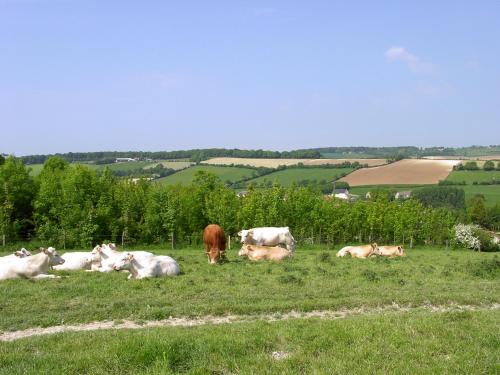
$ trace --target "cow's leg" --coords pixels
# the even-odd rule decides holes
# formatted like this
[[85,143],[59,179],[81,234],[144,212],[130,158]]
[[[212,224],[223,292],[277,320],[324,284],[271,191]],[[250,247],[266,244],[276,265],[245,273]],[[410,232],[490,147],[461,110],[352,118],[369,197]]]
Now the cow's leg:
[[61,276],[58,276],[50,274],[41,274],[37,275],[31,278],[34,279],[38,279],[55,278],[61,278]]

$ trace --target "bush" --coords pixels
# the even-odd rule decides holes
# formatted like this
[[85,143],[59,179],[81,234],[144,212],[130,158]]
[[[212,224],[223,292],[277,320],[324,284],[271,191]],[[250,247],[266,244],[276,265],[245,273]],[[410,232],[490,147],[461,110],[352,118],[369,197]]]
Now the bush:
[[460,224],[455,225],[455,235],[454,240],[455,244],[469,249],[480,251],[496,251],[500,250],[499,246],[495,243],[493,238],[491,234],[483,229],[477,225],[472,224],[468,225]]
[[463,166],[464,169],[467,170],[479,170],[479,168],[477,164],[477,162],[473,161],[467,161]]

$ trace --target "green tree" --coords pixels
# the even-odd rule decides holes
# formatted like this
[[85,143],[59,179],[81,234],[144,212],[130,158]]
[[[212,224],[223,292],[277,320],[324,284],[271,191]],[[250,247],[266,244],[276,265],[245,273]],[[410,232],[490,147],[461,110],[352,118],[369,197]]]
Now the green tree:
[[476,224],[480,225],[484,227],[489,227],[489,219],[487,209],[485,205],[485,199],[483,195],[478,194],[469,200],[467,207],[467,214],[470,221]]
[[493,161],[489,160],[485,162],[483,166],[483,170],[487,171],[491,171],[495,169],[495,165]]

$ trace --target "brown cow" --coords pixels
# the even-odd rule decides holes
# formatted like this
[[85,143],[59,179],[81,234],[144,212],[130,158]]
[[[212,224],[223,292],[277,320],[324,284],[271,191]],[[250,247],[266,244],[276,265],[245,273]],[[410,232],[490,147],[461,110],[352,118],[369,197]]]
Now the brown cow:
[[218,225],[214,224],[210,224],[204,229],[203,236],[203,240],[205,248],[205,251],[208,257],[209,264],[215,264],[218,259],[222,261],[226,260],[225,256],[226,244],[226,239],[225,234],[222,228]]
[[400,246],[379,246],[374,252],[375,255],[391,257],[396,256],[404,256],[404,249]]

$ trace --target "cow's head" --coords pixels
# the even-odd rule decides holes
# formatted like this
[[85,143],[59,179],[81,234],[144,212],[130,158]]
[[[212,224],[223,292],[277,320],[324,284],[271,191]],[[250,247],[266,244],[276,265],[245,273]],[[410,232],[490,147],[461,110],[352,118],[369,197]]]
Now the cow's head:
[[206,252],[208,258],[208,262],[211,264],[215,264],[219,261],[224,261],[226,260],[225,256],[225,252],[224,250],[220,250],[216,248],[211,248],[210,250]]
[[43,253],[44,253],[49,256],[49,265],[52,266],[63,264],[65,261],[58,253],[55,248],[51,247],[42,249]]
[[401,247],[403,246],[399,246],[397,247],[400,255],[403,256],[404,256],[405,252],[404,248]]
[[23,249],[14,252],[14,255],[17,257],[22,258],[33,255],[30,252],[24,248],[21,248]]
[[251,230],[241,230],[238,234],[241,238],[240,242],[243,244],[253,243],[253,236],[254,232]]
[[101,256],[102,250],[101,246],[97,245],[97,247],[96,245],[92,251],[91,250],[90,261],[93,263],[100,263],[102,259]]
[[238,256],[248,256],[249,251],[251,251],[251,249],[249,245],[243,245],[239,251],[238,254]]
[[380,250],[377,244],[378,243],[372,243],[371,246],[372,250],[371,253],[373,254],[380,255]]
[[113,269],[117,271],[122,270],[127,270],[131,268],[131,263],[134,258],[134,255],[130,253],[125,253],[116,260],[113,265]]

